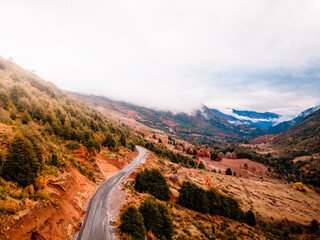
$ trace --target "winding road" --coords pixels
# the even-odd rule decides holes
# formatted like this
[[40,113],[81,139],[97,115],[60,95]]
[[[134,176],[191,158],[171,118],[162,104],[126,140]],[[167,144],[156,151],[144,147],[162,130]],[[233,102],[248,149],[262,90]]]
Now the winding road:
[[92,199],[88,208],[87,212],[82,229],[81,230],[76,238],[78,240],[110,240],[113,238],[110,232],[109,221],[109,215],[108,204],[110,196],[112,191],[120,182],[124,178],[130,174],[141,162],[145,161],[147,154],[146,150],[141,147],[137,146],[139,154],[128,166],[118,172],[113,176],[105,181],[99,188]]

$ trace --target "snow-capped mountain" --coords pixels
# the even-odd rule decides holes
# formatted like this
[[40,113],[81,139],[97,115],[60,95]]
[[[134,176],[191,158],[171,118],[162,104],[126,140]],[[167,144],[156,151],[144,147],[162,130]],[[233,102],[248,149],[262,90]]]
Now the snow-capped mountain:
[[300,122],[305,118],[311,114],[315,112],[319,109],[320,109],[320,105],[310,108],[302,112],[295,118],[291,120],[285,121],[273,126],[269,127],[266,131],[270,134],[277,134],[284,131],[289,128],[295,125]]
[[227,119],[229,122],[235,125],[243,125],[243,124],[261,128],[262,129],[267,129],[267,128],[272,126],[278,122],[281,116],[275,113],[269,112],[264,112],[264,113],[253,111],[244,111],[233,109],[229,109],[232,111],[228,114],[224,113],[216,109],[211,109],[212,112]]

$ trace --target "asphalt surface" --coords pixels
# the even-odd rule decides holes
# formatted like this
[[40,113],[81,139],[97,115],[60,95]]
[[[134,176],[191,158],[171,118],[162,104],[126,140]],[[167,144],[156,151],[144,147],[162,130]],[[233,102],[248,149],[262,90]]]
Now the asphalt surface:
[[147,154],[146,150],[141,147],[137,147],[139,154],[129,165],[101,184],[91,201],[89,207],[88,207],[86,216],[81,230],[76,238],[78,240],[110,240],[113,238],[110,232],[109,224],[108,203],[112,190],[119,184],[121,180],[130,174],[141,162],[145,161]]

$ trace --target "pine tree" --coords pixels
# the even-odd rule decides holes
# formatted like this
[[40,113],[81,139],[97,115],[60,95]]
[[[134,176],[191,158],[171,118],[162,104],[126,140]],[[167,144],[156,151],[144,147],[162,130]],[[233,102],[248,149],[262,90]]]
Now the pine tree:
[[12,142],[9,147],[8,154],[7,152],[6,160],[3,165],[2,172],[2,176],[7,180],[18,182],[22,186],[24,187],[34,183],[38,175],[40,168],[40,164],[37,160],[36,154],[34,153],[32,143],[20,134],[17,134]]
[[103,142],[102,141],[102,146],[109,147],[111,149],[112,149],[116,146],[116,142],[112,135],[111,134],[107,134]]
[[163,175],[159,170],[154,168],[150,170],[146,169],[137,173],[135,180],[135,189],[140,192],[146,192],[161,200],[167,201],[169,200],[171,196],[171,191],[170,193],[169,187],[164,176]]
[[232,175],[232,172],[230,168],[227,168],[226,173],[226,175]]
[[119,141],[120,144],[125,147],[126,145],[126,137],[124,133],[121,133],[121,135]]
[[151,199],[152,198],[147,198],[141,205],[139,209],[139,211],[142,215],[144,219],[144,223],[147,231],[151,231],[157,238],[158,239],[168,239],[166,240],[172,239],[173,229],[173,220],[172,215],[168,207],[164,204]]
[[245,215],[245,221],[248,225],[253,226],[257,225],[256,224],[256,221],[254,213],[250,210],[246,212]]
[[120,217],[121,221],[120,229],[122,233],[125,233],[129,235],[134,239],[139,240],[144,240],[146,236],[146,232],[144,224],[143,216],[142,215],[137,209],[135,206],[128,206]]

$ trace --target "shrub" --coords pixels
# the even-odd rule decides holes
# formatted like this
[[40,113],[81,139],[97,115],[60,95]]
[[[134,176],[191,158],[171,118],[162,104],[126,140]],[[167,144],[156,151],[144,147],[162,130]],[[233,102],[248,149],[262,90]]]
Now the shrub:
[[152,198],[147,198],[141,205],[139,209],[139,211],[142,215],[144,219],[144,223],[147,231],[151,231],[157,238],[158,239],[168,239],[166,240],[172,239],[173,231],[173,220],[172,215],[170,210],[165,204],[156,202],[157,201],[150,199]]
[[201,161],[198,166],[199,169],[205,169],[205,166]]
[[81,148],[80,144],[76,141],[69,141],[66,146],[66,148],[68,148],[70,150],[77,150]]
[[144,240],[146,236],[146,231],[142,214],[139,212],[135,206],[128,206],[122,214],[120,218],[121,222],[120,229],[122,233],[125,233],[129,235],[134,239],[140,240]]
[[226,173],[226,175],[232,175],[232,172],[230,168],[227,168]]
[[45,190],[40,190],[35,194],[34,199],[37,200],[50,200],[50,198],[49,193]]
[[140,192],[144,192],[148,193],[161,200],[167,201],[170,200],[171,194],[170,190],[165,178],[161,172],[157,169],[145,169],[137,173],[135,180],[135,184],[134,186],[136,190]]
[[319,222],[315,219],[314,218],[311,222],[311,223],[310,227],[311,231],[315,232],[316,231],[319,229]]
[[254,213],[250,210],[246,212],[244,218],[246,223],[251,226],[255,226],[256,225],[256,221]]
[[51,158],[51,162],[50,160],[49,164],[57,167],[58,169],[60,166],[60,162],[58,158],[58,155],[56,153],[52,153]]

